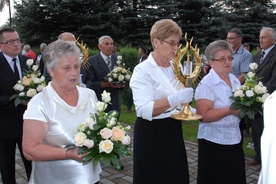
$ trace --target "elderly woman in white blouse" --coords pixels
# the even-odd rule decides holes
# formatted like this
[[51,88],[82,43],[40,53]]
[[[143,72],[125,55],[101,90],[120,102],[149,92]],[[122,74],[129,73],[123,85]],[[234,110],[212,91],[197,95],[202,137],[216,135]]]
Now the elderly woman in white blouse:
[[97,98],[95,92],[87,88],[82,88],[77,85],[80,77],[80,69],[81,65],[80,54],[80,50],[74,42],[58,40],[48,45],[44,52],[43,58],[47,69],[52,79],[44,90],[32,98],[24,115],[23,138],[23,149],[25,157],[32,162],[33,168],[29,184],[58,184],[62,183],[71,184],[90,184],[97,183],[100,179],[100,173],[102,170],[99,163],[94,169],[91,163],[81,163],[85,155],[78,153],[78,147],[69,150],[66,146],[74,145],[74,136],[77,132],[77,128],[89,115],[89,113],[96,113],[96,108]]
[[230,44],[223,40],[218,40],[209,44],[205,50],[205,54],[212,68],[209,73],[202,79],[197,88],[195,94],[197,112],[203,116],[199,124],[198,137],[198,144],[199,148],[198,153],[198,176],[197,183],[200,184],[229,184],[246,184],[245,166],[245,162],[241,139],[241,133],[239,127],[240,120],[239,115],[239,110],[231,110],[230,106],[233,101],[229,98],[232,94],[240,85],[238,78],[231,74],[233,57],[232,56],[233,52]]
[[189,103],[193,97],[193,88],[179,89],[175,88],[175,77],[172,60],[175,56],[175,53],[178,48],[179,42],[182,36],[182,30],[175,22],[169,19],[163,19],[155,23],[150,31],[151,40],[154,50],[147,59],[135,67],[130,83],[133,94],[137,117],[134,130],[134,169],[133,184],[157,184],[164,183],[185,184],[189,184],[189,173],[186,153],[182,130],[181,121],[170,118],[171,114],[178,113],[182,103]]

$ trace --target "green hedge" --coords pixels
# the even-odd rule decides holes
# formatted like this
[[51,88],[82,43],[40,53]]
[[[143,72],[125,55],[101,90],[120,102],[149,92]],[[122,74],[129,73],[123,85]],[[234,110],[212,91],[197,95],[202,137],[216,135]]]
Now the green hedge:
[[[122,47],[124,48],[120,48],[119,55],[121,55],[126,68],[130,68],[130,70],[132,73],[134,68],[138,63],[139,57],[137,48],[129,47]],[[128,110],[131,110],[131,108],[133,105],[133,101],[132,92],[130,88],[128,82],[122,91],[121,90],[121,95],[123,104],[125,104]]]

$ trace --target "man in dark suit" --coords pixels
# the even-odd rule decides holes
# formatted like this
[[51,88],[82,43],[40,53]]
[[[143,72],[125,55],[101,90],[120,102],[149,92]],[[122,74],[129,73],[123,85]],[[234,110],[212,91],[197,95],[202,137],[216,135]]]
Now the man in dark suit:
[[[114,67],[116,63],[117,59],[117,55],[113,54],[112,54],[114,50],[114,46],[113,39],[109,36],[106,35],[99,38],[98,43],[98,47],[100,51],[100,53],[96,55],[89,57],[88,61],[89,63],[89,67],[87,70],[92,77],[92,88],[95,92],[99,101],[103,100],[102,99],[101,95],[103,92],[105,90],[110,93],[111,99],[111,104],[108,104],[108,108],[104,111],[108,112],[112,110],[115,110],[119,112],[120,115],[121,111],[121,107],[120,90],[125,86],[122,84],[114,84],[110,82],[105,81],[104,79],[107,75]],[[124,169],[124,166],[122,165],[120,170]]]
[[147,59],[148,57],[146,48],[142,46],[141,45],[138,49],[138,53],[140,58],[139,59],[139,63],[140,63]]
[[124,85],[120,84],[114,84],[110,82],[104,81],[104,79],[107,75],[114,67],[116,63],[117,59],[117,55],[113,54],[112,54],[114,47],[113,43],[113,39],[109,36],[103,36],[99,38],[98,43],[98,48],[100,49],[100,53],[96,55],[89,57],[88,61],[89,65],[88,72],[90,72],[92,76],[93,81],[92,88],[95,92],[97,96],[98,100],[102,101],[101,95],[104,90],[111,93],[111,104],[109,104],[106,110],[106,112],[110,111],[111,110],[117,110],[120,114],[121,110],[120,93],[120,89],[124,87]]
[[[268,93],[272,93],[276,88],[276,49],[275,45],[276,37],[276,31],[273,29],[269,27],[263,27],[260,32],[259,40],[260,44],[260,46],[262,50],[255,55],[252,61],[258,63],[258,67],[256,71],[256,75],[261,78],[262,83],[267,87]],[[252,123],[252,137],[256,154],[254,159],[250,161],[247,162],[248,165],[261,165],[260,139],[264,128],[263,116],[258,113],[258,114],[255,115],[255,118]]]
[[31,162],[26,160],[23,154],[22,149],[22,137],[23,115],[26,109],[26,104],[21,104],[15,107],[15,101],[10,99],[11,96],[17,92],[12,88],[22,76],[23,69],[27,69],[26,60],[27,62],[28,57],[20,55],[21,51],[21,42],[18,33],[13,29],[9,28],[5,28],[0,31],[0,50],[3,50],[0,54],[0,168],[2,179],[3,184],[16,184],[15,175],[15,157],[16,143],[18,147],[26,170],[28,180],[31,173]]
[[48,46],[47,45],[46,43],[41,43],[40,46],[40,53],[37,57],[36,59],[36,63],[39,67],[39,69],[42,75],[43,75],[44,71],[44,67],[43,54],[44,49]]
[[[87,71],[88,65],[87,65],[83,63],[81,66],[80,73],[81,79],[80,77],[79,85],[83,87],[86,87],[92,89],[92,78]],[[66,41],[75,41],[75,35],[69,32],[62,32],[58,37],[58,39]],[[48,72],[46,66],[44,66],[44,74],[47,85],[50,80],[51,82],[51,77]],[[80,57],[82,57],[81,55]]]

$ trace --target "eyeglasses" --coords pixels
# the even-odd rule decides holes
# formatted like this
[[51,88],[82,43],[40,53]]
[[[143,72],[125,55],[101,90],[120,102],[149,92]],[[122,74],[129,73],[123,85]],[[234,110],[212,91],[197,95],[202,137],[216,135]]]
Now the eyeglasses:
[[233,56],[229,56],[226,58],[227,57],[223,57],[219,59],[213,59],[211,60],[217,61],[221,63],[225,63],[227,61],[225,60],[232,61],[234,59]]
[[233,40],[239,37],[226,37],[226,40]]
[[20,44],[21,42],[21,40],[19,39],[14,39],[16,40],[12,40],[5,42],[0,42],[2,44],[6,44],[11,45],[15,43],[16,43]]
[[171,47],[175,47],[176,45],[179,46],[180,45],[179,41],[178,43],[172,41],[170,42],[165,40],[161,40],[163,41],[170,45]]

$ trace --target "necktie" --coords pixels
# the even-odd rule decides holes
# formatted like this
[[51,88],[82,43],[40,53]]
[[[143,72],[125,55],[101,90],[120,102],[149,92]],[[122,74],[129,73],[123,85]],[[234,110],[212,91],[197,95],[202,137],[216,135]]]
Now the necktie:
[[19,80],[20,79],[19,74],[18,67],[17,69],[16,60],[18,59],[14,58],[12,60],[14,63],[14,73],[17,80]]
[[261,64],[262,63],[264,59],[265,51],[262,51],[260,61],[259,63]]
[[108,57],[106,59],[108,68],[109,68],[110,71],[111,69],[111,62],[110,57]]

